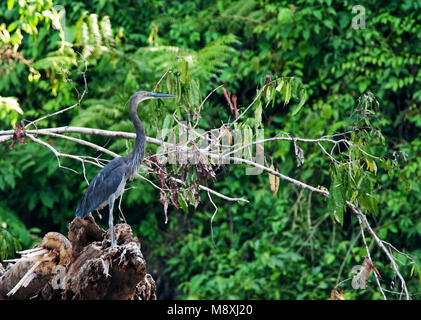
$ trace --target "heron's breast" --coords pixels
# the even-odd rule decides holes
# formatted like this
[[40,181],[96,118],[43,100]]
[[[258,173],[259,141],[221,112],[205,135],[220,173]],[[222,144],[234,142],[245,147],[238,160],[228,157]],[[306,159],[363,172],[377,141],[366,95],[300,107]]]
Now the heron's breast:
[[126,175],[122,180],[117,189],[115,193],[115,199],[119,198],[122,194],[124,191],[125,186],[127,179]]

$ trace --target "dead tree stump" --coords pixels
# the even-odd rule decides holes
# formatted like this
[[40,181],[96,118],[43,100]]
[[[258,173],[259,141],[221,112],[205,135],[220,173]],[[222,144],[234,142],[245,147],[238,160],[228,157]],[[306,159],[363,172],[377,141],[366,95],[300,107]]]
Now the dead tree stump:
[[51,232],[46,234],[40,244],[31,249],[20,252],[23,257],[11,260],[6,270],[0,270],[0,300],[9,299],[17,300],[38,299],[43,300],[62,299],[98,300],[102,299],[123,300],[137,299],[142,300],[156,300],[156,286],[152,276],[146,273],[146,262],[141,252],[141,245],[138,239],[133,236],[131,227],[126,224],[115,225],[116,241],[118,245],[115,249],[110,247],[109,232],[99,227],[91,214],[83,219],[77,217],[69,224],[68,238],[59,233]]

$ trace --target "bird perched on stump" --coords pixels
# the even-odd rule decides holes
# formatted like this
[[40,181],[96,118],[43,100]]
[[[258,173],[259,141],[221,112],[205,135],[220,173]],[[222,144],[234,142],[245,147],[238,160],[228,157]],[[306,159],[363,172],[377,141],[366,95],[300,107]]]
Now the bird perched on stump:
[[93,178],[76,210],[76,216],[83,218],[94,210],[98,210],[108,205],[109,207],[109,226],[112,249],[116,246],[115,241],[115,237],[113,227],[113,209],[115,200],[121,196],[124,190],[127,179],[131,180],[137,172],[144,158],[146,138],[144,127],[137,114],[137,107],[140,102],[148,99],[171,98],[177,96],[165,94],[140,91],[133,94],[130,100],[130,116],[136,131],[136,138],[133,151],[128,156],[117,157],[111,161],[99,171],[99,173]]

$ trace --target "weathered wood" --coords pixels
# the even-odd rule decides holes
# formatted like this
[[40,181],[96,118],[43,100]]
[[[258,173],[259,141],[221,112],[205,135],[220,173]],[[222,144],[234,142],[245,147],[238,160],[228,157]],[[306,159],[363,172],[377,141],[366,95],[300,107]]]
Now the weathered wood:
[[130,226],[126,224],[117,224],[115,228],[117,248],[110,248],[109,232],[104,230],[97,225],[91,214],[83,219],[78,217],[70,223],[69,228],[68,238],[59,233],[53,232],[47,233],[41,242],[35,248],[41,249],[21,252],[22,257],[14,263],[10,263],[4,272],[0,274],[0,299],[39,299],[43,300],[56,299],[72,299],[95,300],[103,299],[124,300],[133,299],[152,300],[156,299],[156,286],[152,276],[146,273],[146,262],[141,252],[141,245],[138,239],[134,237]]

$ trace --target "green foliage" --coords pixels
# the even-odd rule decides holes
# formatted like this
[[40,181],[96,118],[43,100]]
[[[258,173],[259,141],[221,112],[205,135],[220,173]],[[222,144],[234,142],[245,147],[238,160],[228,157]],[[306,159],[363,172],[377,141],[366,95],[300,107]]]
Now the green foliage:
[[6,97],[8,98],[2,97],[0,95],[0,120],[5,119],[3,118],[9,117],[10,119],[10,123],[13,127],[17,121],[18,117],[18,113],[22,114],[23,112],[19,105],[19,104],[15,98],[11,97]]
[[28,247],[33,245],[41,240],[33,234],[41,231],[37,228],[33,228],[29,230],[27,228],[22,222],[17,214],[5,206],[6,202],[1,200],[0,205],[0,259],[3,260],[7,258],[15,256],[15,252],[20,250],[24,247]]
[[[344,134],[353,145],[339,145],[334,149],[335,163],[315,145],[299,143],[306,161],[298,168],[293,142],[278,141],[265,144],[266,161],[280,172],[312,185],[326,188],[331,194],[327,200],[281,181],[277,195],[271,192],[268,175],[246,176],[242,166],[220,168],[217,181],[209,186],[225,194],[248,198],[250,205],[231,203],[212,197],[218,209],[210,228],[214,207],[202,194],[202,204],[194,209],[187,193],[178,197],[180,209],[169,208],[169,223],[165,225],[159,192],[143,181],[132,182],[135,188],[125,193],[122,208],[128,221],[139,237],[154,277],[160,277],[164,286],[157,288],[160,298],[253,299],[326,299],[338,281],[351,277],[351,267],[364,261],[365,248],[359,236],[358,223],[344,206],[346,200],[362,208],[380,237],[414,259],[398,254],[401,270],[412,293],[420,294],[420,191],[421,164],[420,155],[421,47],[413,44],[421,41],[416,22],[421,20],[420,3],[392,1],[385,6],[381,1],[365,1],[367,29],[354,30],[351,26],[353,3],[346,1],[224,1],[158,1],[136,2],[126,0],[60,1],[18,1],[0,3],[0,102],[0,129],[8,129],[21,118],[34,119],[75,103],[83,89],[84,57],[88,66],[87,80],[89,90],[81,105],[67,113],[39,122],[39,128],[73,125],[115,130],[134,131],[127,114],[127,101],[134,90],[147,90],[177,94],[177,103],[150,101],[139,111],[149,136],[156,136],[158,129],[176,130],[172,114],[184,119],[194,112],[209,92],[221,84],[238,97],[238,112],[243,112],[267,82],[267,76],[274,80],[246,113],[247,118],[235,125],[248,131],[246,141],[251,140],[255,129],[264,128],[266,139],[283,131],[295,136],[311,138]],[[79,175],[60,167],[51,151],[32,143],[7,150],[8,145],[0,144],[0,260],[11,256],[17,250],[31,247],[46,232],[53,230],[65,233],[86,185],[80,164],[67,159],[61,159],[61,165],[77,170]],[[204,104],[199,127],[209,129],[233,118],[222,92],[218,91]],[[357,299],[381,299],[372,275],[365,290],[355,290],[345,283],[345,297]],[[122,155],[131,151],[132,141],[83,136]],[[394,279],[388,263],[379,250],[372,250],[374,265],[382,274],[382,285],[389,288]],[[61,139],[48,139],[58,150],[97,157],[99,153]],[[64,5],[66,18],[63,26],[53,5]],[[86,165],[86,176],[90,180],[99,169]],[[25,112],[21,116],[16,106]]]

